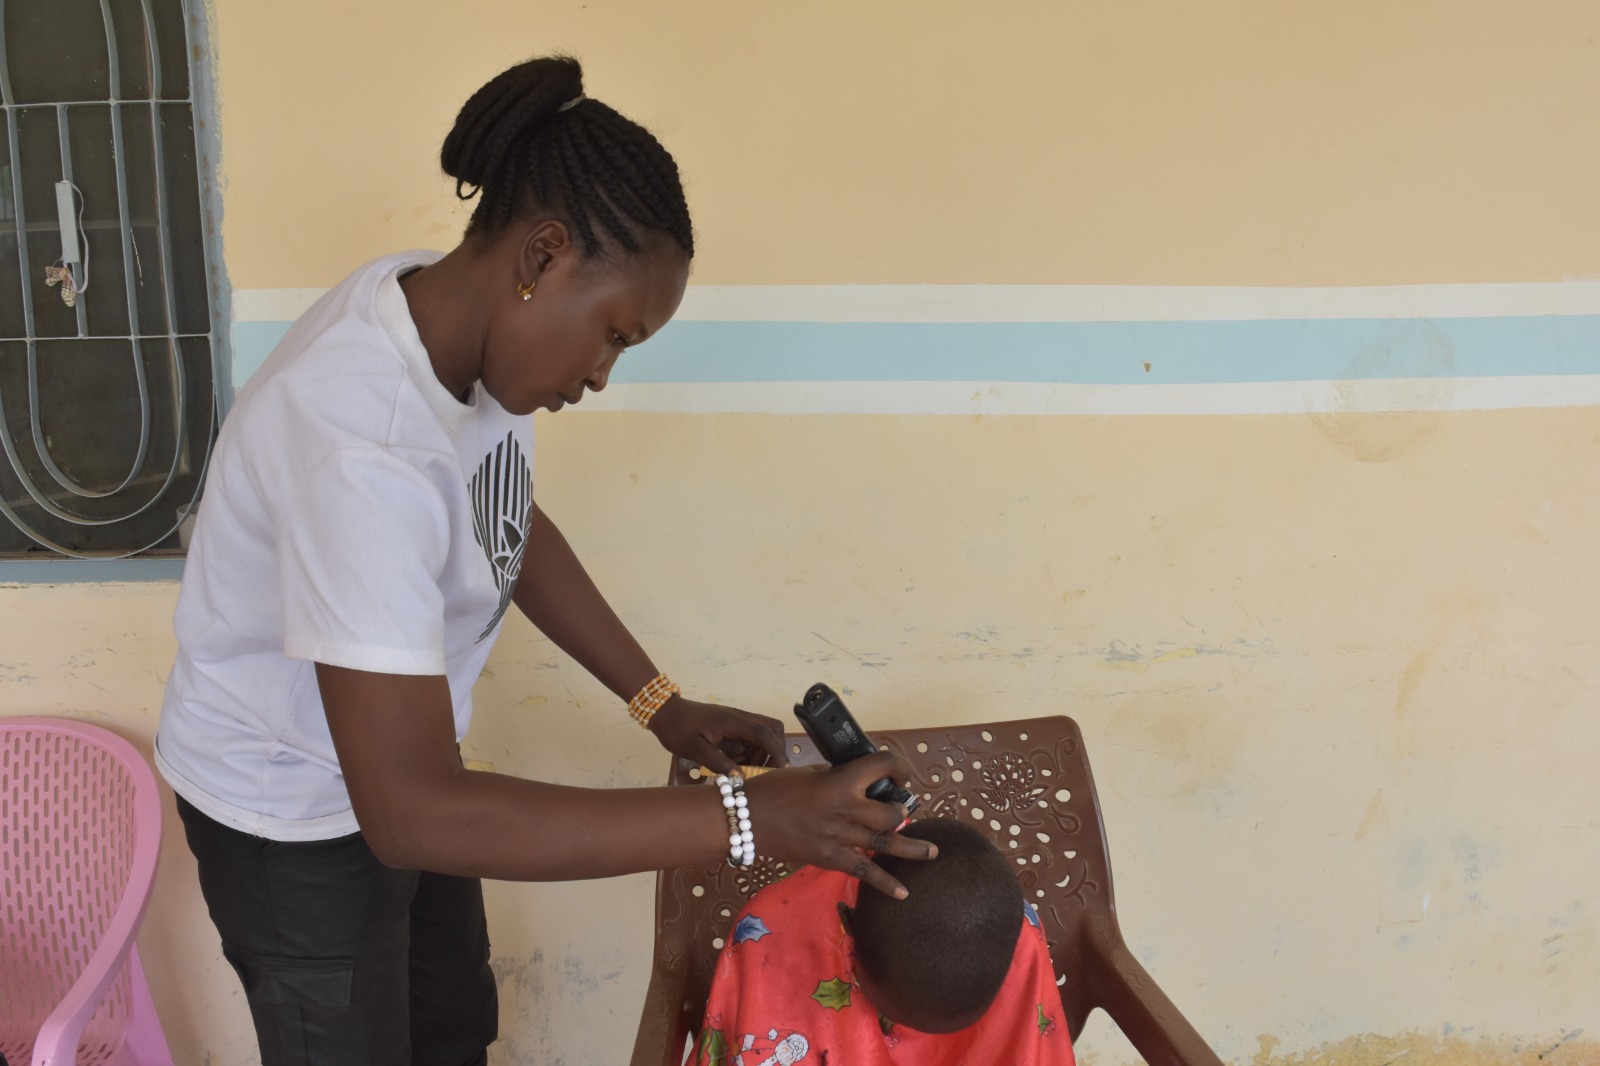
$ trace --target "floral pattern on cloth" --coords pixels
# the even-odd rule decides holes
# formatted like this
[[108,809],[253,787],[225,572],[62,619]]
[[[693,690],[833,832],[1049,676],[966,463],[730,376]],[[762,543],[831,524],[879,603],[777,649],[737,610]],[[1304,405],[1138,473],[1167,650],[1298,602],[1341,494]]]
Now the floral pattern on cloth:
[[1026,903],[1011,967],[995,1001],[978,1023],[953,1034],[927,1034],[893,1022],[866,999],[855,979],[850,941],[838,917],[837,904],[855,905],[859,882],[843,873],[807,867],[753,895],[739,916],[715,969],[704,1024],[691,1060],[692,1066],[882,1066],[1073,1066],[1074,1060],[1046,942],[1035,912]]

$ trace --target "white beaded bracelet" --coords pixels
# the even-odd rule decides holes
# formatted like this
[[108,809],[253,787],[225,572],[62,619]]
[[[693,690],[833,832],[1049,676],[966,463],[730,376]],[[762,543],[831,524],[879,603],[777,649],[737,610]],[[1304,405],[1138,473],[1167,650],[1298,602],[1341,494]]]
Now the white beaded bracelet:
[[718,775],[716,781],[728,819],[729,827],[729,866],[747,867],[753,864],[755,857],[752,826],[742,775],[737,772],[729,775]]

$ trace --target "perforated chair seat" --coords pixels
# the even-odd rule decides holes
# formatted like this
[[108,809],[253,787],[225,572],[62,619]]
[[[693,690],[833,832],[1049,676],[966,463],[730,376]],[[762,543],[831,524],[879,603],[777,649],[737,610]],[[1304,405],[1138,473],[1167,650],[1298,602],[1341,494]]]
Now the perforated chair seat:
[[[949,728],[901,730],[873,733],[876,744],[902,754],[914,769],[911,787],[923,800],[917,817],[955,817],[979,829],[1013,862],[1025,896],[1037,906],[1058,978],[1065,1019],[1075,1041],[1092,1009],[1103,1008],[1151,1066],[1222,1066],[1219,1058],[1172,1004],[1125,945],[1117,922],[1108,851],[1097,797],[1080,730],[1072,719],[1059,716]],[[764,858],[748,869],[732,869],[725,863],[658,873],[654,967],[637,1033],[631,1066],[681,1066],[690,1037],[699,1035],[716,960],[732,922],[750,894],[791,872],[783,864]],[[674,758],[668,783],[687,787],[702,784],[698,767]],[[821,762],[808,737],[789,736],[791,759],[797,766]]]

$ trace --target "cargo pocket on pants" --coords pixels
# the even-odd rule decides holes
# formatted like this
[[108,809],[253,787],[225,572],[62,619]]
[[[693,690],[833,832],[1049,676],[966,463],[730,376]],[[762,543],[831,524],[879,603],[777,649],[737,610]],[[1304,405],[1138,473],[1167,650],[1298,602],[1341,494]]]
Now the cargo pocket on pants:
[[329,1012],[347,1010],[351,1004],[354,968],[353,959],[307,959],[262,955],[223,944],[223,954],[239,976],[251,1008],[264,1063],[281,1063],[292,1066],[310,1062],[310,1047],[326,1045]]

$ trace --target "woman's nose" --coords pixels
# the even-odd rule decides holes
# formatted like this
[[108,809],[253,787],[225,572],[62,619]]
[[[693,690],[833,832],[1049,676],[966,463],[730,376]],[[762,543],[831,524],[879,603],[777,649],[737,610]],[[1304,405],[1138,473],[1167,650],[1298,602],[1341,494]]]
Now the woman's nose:
[[596,372],[587,379],[586,384],[590,390],[597,393],[603,391],[608,383],[610,374],[615,364],[615,358],[608,360],[599,367]]

